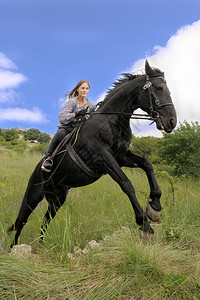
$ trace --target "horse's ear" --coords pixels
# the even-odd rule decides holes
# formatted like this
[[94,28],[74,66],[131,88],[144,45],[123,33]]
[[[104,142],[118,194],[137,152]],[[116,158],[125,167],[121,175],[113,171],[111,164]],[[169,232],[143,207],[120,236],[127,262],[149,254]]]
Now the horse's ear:
[[150,66],[147,60],[145,62],[145,70],[146,74],[150,76],[154,74],[154,71]]

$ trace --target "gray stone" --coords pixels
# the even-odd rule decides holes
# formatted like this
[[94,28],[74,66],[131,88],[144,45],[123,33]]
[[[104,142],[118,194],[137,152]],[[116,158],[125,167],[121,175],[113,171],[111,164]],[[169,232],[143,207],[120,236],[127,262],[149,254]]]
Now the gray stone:
[[28,245],[24,244],[22,244],[14,246],[11,250],[11,255],[15,255],[26,258],[32,256],[32,247]]

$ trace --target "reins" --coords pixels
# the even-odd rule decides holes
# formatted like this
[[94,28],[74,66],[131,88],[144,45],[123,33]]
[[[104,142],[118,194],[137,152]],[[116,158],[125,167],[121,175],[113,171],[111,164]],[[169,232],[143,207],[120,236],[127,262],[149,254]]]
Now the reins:
[[111,114],[109,115],[115,114],[126,115],[130,116],[131,119],[142,119],[153,120],[153,119],[150,115],[146,114],[135,114],[135,113],[130,115],[130,113],[120,112],[98,112],[96,111],[92,113],[92,115],[95,114]]

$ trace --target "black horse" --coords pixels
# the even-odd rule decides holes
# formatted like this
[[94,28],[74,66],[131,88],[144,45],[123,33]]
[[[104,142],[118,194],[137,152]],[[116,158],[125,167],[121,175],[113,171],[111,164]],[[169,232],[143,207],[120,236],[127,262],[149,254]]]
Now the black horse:
[[[145,62],[145,74],[140,75],[124,74],[122,78],[118,80],[108,92],[104,100],[97,110],[93,112],[88,120],[82,123],[71,142],[60,149],[54,158],[54,167],[51,174],[41,171],[41,166],[43,159],[37,165],[29,181],[18,216],[15,222],[7,231],[16,230],[15,238],[11,246],[17,244],[18,238],[24,225],[26,224],[28,218],[38,204],[45,197],[48,202],[48,209],[45,215],[41,228],[42,236],[51,220],[66,200],[67,192],[71,188],[88,185],[96,181],[104,174],[109,174],[119,185],[124,193],[129,197],[136,216],[136,222],[144,232],[154,233],[149,223],[147,216],[153,221],[157,221],[161,207],[160,203],[161,191],[155,178],[152,166],[148,160],[132,153],[129,149],[132,136],[130,125],[130,120],[133,113],[136,109],[141,108],[155,122],[158,129],[170,133],[175,127],[177,122],[176,113],[163,73],[158,69],[150,67],[148,61]],[[121,167],[139,168],[143,169],[147,176],[150,187],[150,200],[145,213],[142,209],[136,197],[134,187],[122,170]]]

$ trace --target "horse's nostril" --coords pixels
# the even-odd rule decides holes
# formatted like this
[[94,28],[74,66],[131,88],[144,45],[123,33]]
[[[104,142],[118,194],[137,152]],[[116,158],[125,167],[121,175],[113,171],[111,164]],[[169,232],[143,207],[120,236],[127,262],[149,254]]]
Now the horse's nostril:
[[173,118],[170,119],[170,124],[172,128],[175,128],[176,124],[176,120]]

